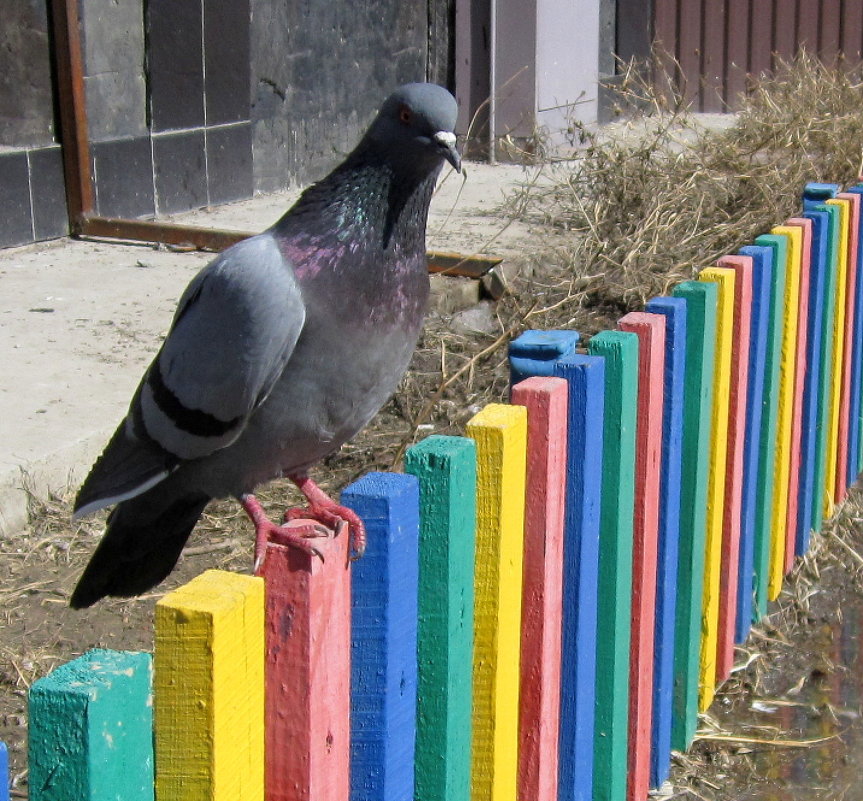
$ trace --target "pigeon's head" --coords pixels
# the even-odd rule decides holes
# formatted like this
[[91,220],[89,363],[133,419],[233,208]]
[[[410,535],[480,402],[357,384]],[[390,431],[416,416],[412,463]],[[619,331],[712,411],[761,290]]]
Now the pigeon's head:
[[454,131],[457,114],[457,105],[455,99],[446,89],[431,83],[410,83],[400,87],[387,98],[369,130],[367,136],[391,158],[397,161],[406,161],[437,167],[445,158],[457,171],[461,172],[461,158],[456,148],[456,137]]

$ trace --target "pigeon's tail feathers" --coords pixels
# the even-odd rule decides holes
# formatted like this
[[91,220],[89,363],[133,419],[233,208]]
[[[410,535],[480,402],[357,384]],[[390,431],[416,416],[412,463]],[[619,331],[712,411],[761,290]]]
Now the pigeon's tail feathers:
[[163,482],[144,493],[119,504],[108,517],[106,531],[70,598],[70,606],[75,609],[87,608],[105,596],[130,597],[144,593],[164,580],[174,567],[189,536],[210,498],[202,493],[184,494],[180,489],[169,486],[173,482]]
[[73,510],[73,518],[79,519],[102,508],[122,502],[148,491],[168,476],[176,466],[178,460],[156,444],[142,441],[129,431],[125,420],[118,428],[94,465],[78,493]]

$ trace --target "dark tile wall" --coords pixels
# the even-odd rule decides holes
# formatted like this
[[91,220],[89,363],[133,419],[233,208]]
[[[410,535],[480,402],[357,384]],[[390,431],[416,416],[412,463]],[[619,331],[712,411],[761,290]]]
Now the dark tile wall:
[[261,191],[275,191],[295,182],[317,180],[353,147],[382,100],[400,83],[425,80],[427,74],[429,18],[428,2],[415,0],[378,0],[374,3],[333,0],[326,2],[289,2],[273,0],[252,0],[252,112],[256,188]]
[[85,85],[90,139],[97,142],[112,139],[143,136],[147,133],[146,105],[144,25],[140,0],[83,0],[79,5],[81,19],[82,41],[85,69]]
[[250,117],[250,13],[249,0],[230,2],[223,0],[203,0],[204,18],[204,38],[206,121],[208,125],[249,121]]
[[[431,50],[430,35],[449,26],[455,0],[434,0],[436,24],[430,25],[429,0],[378,0],[373,4],[334,0],[319,3],[268,0],[79,0],[96,212],[113,217],[147,217],[250,197],[256,191],[271,191],[318,178],[352,148],[382,98],[399,82],[449,75],[450,42]],[[15,0],[0,26],[0,220],[0,247],[59,236],[68,230],[52,80],[49,30],[46,0]]]
[[153,157],[155,168],[155,189],[160,211],[166,213],[173,213],[203,206],[208,203],[206,158],[205,149],[205,135],[203,130],[196,130],[153,137]]
[[123,139],[93,143],[91,149],[96,194],[96,213],[102,216],[132,218],[153,216],[155,212],[155,200],[150,138],[145,136],[132,139]]
[[250,197],[254,193],[250,113],[250,0],[196,0],[179,4],[172,0],[149,0],[146,8],[147,62],[152,136],[156,212],[167,213]]
[[224,203],[250,197],[254,191],[252,168],[252,137],[251,124],[247,122],[241,124],[210,129],[207,135],[207,152],[208,174],[210,182],[210,203]]
[[35,240],[44,240],[67,235],[69,230],[62,157],[62,153],[59,146],[29,151],[30,174],[34,236]]
[[0,154],[0,218],[4,222],[0,229],[0,247],[8,247],[65,235],[68,231],[61,153],[58,145],[45,148],[12,150]]
[[204,71],[202,25],[202,6],[200,0],[187,0],[178,3],[174,0],[148,0],[146,11],[147,66],[149,83],[149,106],[152,131],[161,131],[202,126],[206,123],[204,111]]
[[4,222],[0,229],[5,245],[17,245],[32,241],[32,218],[30,206],[29,173],[26,152],[20,151],[0,155],[0,213]]
[[2,15],[0,19],[0,145],[21,148],[50,145],[54,138],[54,117],[52,93],[47,8],[46,0],[16,0],[16,2],[3,2],[0,8]]

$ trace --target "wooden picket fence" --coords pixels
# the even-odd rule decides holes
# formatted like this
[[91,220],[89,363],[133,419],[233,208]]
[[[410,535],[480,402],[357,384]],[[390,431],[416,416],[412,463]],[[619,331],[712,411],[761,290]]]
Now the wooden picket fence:
[[863,187],[809,184],[800,214],[729,256],[590,339],[584,350],[575,331],[529,331],[511,343],[512,404],[490,404],[469,421],[464,437],[431,436],[407,451],[404,474],[371,473],[341,493],[368,526],[368,551],[351,565],[345,536],[324,541],[324,562],[271,544],[258,578],[210,570],[156,604],[155,654],[92,651],[34,684],[30,693],[30,801],[95,799],[253,801],[412,801],[641,801],[668,777],[671,750],[688,748],[698,720],[732,670],[734,650],[780,592],[784,577],[863,469],[861,418],[863,335],[860,210]]

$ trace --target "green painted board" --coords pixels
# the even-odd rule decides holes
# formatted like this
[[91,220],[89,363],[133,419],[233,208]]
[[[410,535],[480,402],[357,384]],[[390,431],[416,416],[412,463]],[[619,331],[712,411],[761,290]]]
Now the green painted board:
[[420,507],[417,725],[415,767],[415,799],[445,798],[449,801],[466,801],[470,798],[472,669],[476,508],[476,447],[473,439],[447,436],[431,436],[409,449],[405,457],[405,470],[419,478]]
[[29,796],[32,801],[101,801],[106,798],[127,801],[154,801],[154,787],[152,676],[152,657],[148,654],[94,649],[73,661],[60,666],[47,676],[34,683],[29,692]]
[[718,293],[717,284],[690,280],[680,284],[673,291],[673,296],[684,299],[687,306],[687,339],[684,386],[684,408],[677,604],[675,624],[674,686],[671,748],[685,752],[693,738],[697,726],[702,604],[705,558],[707,498],[712,415]]
[[756,237],[755,246],[768,247],[772,250],[773,269],[770,293],[767,347],[765,359],[765,376],[756,503],[754,554],[754,578],[753,621],[757,622],[766,615],[767,607],[771,545],[775,458],[778,432],[781,352],[785,303],[785,288],[787,277],[787,236],[767,234]]
[[589,341],[589,354],[605,358],[605,397],[598,595],[598,630],[601,634],[597,641],[593,801],[624,801],[627,790],[628,724],[632,573],[634,486],[638,369],[638,336],[632,332],[602,331]]
[[815,454],[814,500],[812,512],[811,529],[820,532],[823,524],[823,489],[825,485],[827,442],[830,420],[830,400],[833,378],[833,329],[835,321],[840,225],[840,210],[836,205],[816,205],[811,210],[828,213],[827,254],[825,268],[825,282],[822,335],[821,342],[821,380],[818,389],[818,401]]

